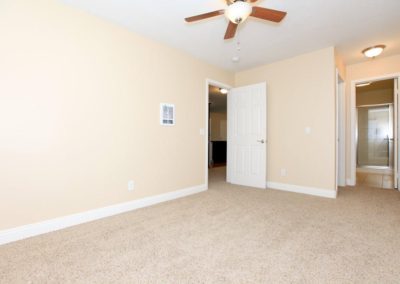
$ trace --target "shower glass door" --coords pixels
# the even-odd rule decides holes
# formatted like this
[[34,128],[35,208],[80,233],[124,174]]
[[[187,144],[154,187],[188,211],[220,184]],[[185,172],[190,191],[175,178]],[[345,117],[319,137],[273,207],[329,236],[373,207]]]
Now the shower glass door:
[[392,167],[391,163],[394,160],[389,156],[393,155],[393,130],[392,105],[384,105],[382,106],[368,106],[358,107],[358,138],[357,161],[359,167],[367,166],[388,167]]

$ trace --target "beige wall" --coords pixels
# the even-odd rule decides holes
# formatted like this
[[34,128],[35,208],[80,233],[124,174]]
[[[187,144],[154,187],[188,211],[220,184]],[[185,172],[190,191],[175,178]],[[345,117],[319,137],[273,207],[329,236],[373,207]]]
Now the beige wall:
[[[346,66],[346,81],[350,82],[354,80],[367,79],[386,75],[391,74],[400,73],[400,54],[393,56],[380,58],[370,59],[366,59],[366,62]],[[347,88],[350,89],[349,83]]]
[[[242,72],[236,73],[236,85],[241,86],[261,82],[267,82],[268,106],[268,181],[324,189],[335,190],[335,57],[333,48],[328,48]],[[283,168],[287,169],[287,176],[281,176],[279,171]],[[307,135],[305,131],[305,127],[311,127],[311,134]]]
[[376,77],[380,77],[397,74],[400,75],[400,54],[393,56],[380,58],[370,59],[362,63],[360,63],[346,66],[346,177],[349,178],[351,177],[351,149],[350,151],[351,143],[351,107],[350,109],[351,101],[351,83],[354,81],[366,79],[371,79]]
[[382,104],[393,103],[393,94],[394,90],[392,89],[380,89],[382,90],[361,91],[357,90],[356,93],[356,106],[368,105],[377,104]]
[[[176,50],[136,35],[125,29],[51,0],[3,0],[0,6],[0,187],[0,230],[158,194],[204,184],[205,166],[204,136],[200,136],[199,129],[205,127],[205,79],[209,78],[233,85],[233,74],[217,69]],[[175,127],[160,127],[159,122],[159,102],[175,103],[177,120]],[[128,180],[135,180],[136,190],[128,193],[127,186]]]
[[211,121],[211,141],[227,141],[227,113],[220,113],[212,112],[214,113],[210,113]]
[[[199,135],[199,128],[205,128],[205,79],[209,78],[231,85],[241,86],[266,81],[268,86],[268,181],[333,190],[335,185],[335,65],[347,81],[347,99],[351,81],[400,71],[400,55],[349,66],[345,69],[342,61],[331,47],[238,73],[234,75],[209,65],[181,52],[137,35],[121,27],[61,4],[55,0],[3,0],[0,11],[0,123],[0,230],[194,186],[204,184],[205,168],[204,136]],[[160,127],[159,122],[159,102],[175,103],[177,113],[176,127]],[[135,180],[135,191],[127,192],[127,180]],[[287,176],[279,175],[282,168],[287,169]],[[304,133],[306,126],[311,128],[311,134]]]
[[337,52],[335,49],[335,64],[338,71],[339,75],[343,81],[344,80],[346,79],[346,67],[344,63],[344,62],[341,57]]

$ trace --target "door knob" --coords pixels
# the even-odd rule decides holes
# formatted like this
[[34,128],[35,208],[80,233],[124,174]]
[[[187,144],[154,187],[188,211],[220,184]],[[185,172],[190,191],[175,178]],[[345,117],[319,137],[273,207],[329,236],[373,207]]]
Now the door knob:
[[259,140],[256,141],[259,142],[263,144],[264,142],[265,144],[265,140],[263,139]]

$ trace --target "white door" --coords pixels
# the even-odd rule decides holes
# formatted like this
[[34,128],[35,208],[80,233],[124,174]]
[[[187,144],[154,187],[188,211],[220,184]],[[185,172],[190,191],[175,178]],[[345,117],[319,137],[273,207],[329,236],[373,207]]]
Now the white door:
[[400,158],[398,148],[399,150],[399,144],[400,140],[398,138],[399,132],[398,130],[400,125],[398,112],[399,106],[399,98],[398,100],[399,92],[399,84],[400,78],[395,78],[394,83],[394,120],[395,124],[394,131],[394,157],[396,157],[394,160],[394,187],[398,189],[399,189],[398,184],[399,171],[398,167]]
[[262,188],[266,188],[267,146],[267,110],[266,83],[262,83],[253,85],[231,89],[227,98],[228,127],[227,140],[227,181],[234,184]]

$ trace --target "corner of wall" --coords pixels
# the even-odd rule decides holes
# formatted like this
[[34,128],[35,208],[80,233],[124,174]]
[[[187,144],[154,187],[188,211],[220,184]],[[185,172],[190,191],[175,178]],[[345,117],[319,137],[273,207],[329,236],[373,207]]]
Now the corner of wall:
[[336,47],[335,49],[335,55],[334,53],[335,59],[335,65],[337,69],[342,80],[346,80],[346,66],[340,54],[337,49]]

